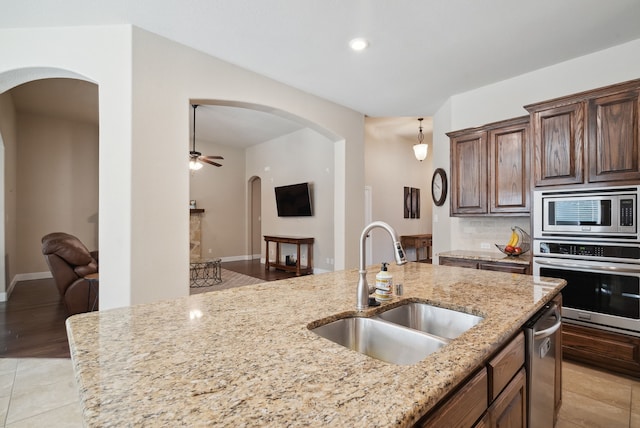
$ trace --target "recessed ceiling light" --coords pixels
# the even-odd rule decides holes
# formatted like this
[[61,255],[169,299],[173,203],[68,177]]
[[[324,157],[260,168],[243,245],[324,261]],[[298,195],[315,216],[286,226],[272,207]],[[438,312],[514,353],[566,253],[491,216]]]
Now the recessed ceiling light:
[[353,51],[361,51],[367,48],[369,44],[369,42],[364,38],[353,38],[349,43],[349,45]]

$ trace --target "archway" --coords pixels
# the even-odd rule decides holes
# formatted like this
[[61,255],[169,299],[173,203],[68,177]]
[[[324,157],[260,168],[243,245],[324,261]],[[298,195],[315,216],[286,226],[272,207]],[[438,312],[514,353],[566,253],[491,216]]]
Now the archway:
[[[39,237],[49,232],[59,230],[72,232],[65,223],[83,222],[87,230],[83,231],[88,246],[97,249],[98,187],[98,92],[96,82],[71,71],[51,68],[30,68],[10,71],[0,74],[0,94],[11,106],[14,116],[12,125],[0,122],[4,129],[0,129],[5,134],[17,134],[16,129],[21,128],[20,135],[0,139],[2,146],[2,181],[0,185],[0,211],[8,222],[0,224],[0,250],[6,255],[0,263],[0,301],[7,300],[16,283],[23,280],[47,278],[50,274],[39,249]],[[77,92],[66,85],[58,86],[61,81],[75,86],[90,87],[95,109],[93,129],[78,125],[83,119],[78,119],[74,125],[69,124],[74,121],[68,117],[72,112],[64,109],[63,104],[81,111],[83,115],[88,111],[76,97]],[[79,140],[87,141],[88,134],[95,144],[90,151],[95,160],[78,162],[88,153],[84,150],[90,146],[81,144]],[[91,212],[77,208],[93,198]],[[53,218],[62,211],[62,207],[69,209],[62,216],[66,219],[58,222]],[[77,197],[86,194],[85,186],[93,186],[89,197]],[[17,150],[18,139],[22,141],[19,159]],[[60,98],[56,100],[48,99],[57,91]],[[51,93],[43,94],[42,87],[50,87]],[[57,112],[45,112],[53,104]],[[48,143],[37,148],[38,139]],[[25,226],[26,216],[33,226]],[[55,150],[55,156],[50,155]]]
[[[221,168],[206,166],[193,174],[190,181],[191,199],[203,200],[206,213],[202,227],[203,256],[221,257],[223,261],[263,258],[262,234],[298,235],[311,234],[317,238],[314,250],[314,267],[321,271],[332,270],[337,246],[343,246],[342,235],[336,238],[334,205],[338,196],[335,189],[336,145],[343,140],[317,125],[289,113],[265,106],[240,102],[194,99],[192,103],[198,105],[196,149],[204,154],[224,155]],[[274,186],[293,184],[298,182],[316,182],[313,187],[315,207],[312,218],[283,218],[276,216]],[[233,173],[234,169],[245,172],[241,182],[237,181],[239,177]]]

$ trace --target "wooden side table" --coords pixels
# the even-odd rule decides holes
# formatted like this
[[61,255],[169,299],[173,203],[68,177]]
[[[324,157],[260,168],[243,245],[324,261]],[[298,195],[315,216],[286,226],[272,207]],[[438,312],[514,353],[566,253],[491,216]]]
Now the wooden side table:
[[[298,276],[305,274],[313,274],[313,249],[314,237],[280,236],[269,236],[265,235],[264,238],[266,246],[265,270],[269,270],[270,267],[277,269],[293,272]],[[281,259],[280,246],[283,243],[296,245],[297,250],[295,264],[282,263]],[[275,261],[270,261],[269,255],[270,251],[270,242],[276,242],[276,256]],[[306,266],[301,266],[301,245],[306,245],[307,252],[306,259]]]
[[[426,260],[427,261],[431,259],[432,234],[419,234],[415,235],[404,235],[400,237],[401,244],[405,250],[410,247],[411,248],[415,248],[416,254],[416,261]],[[425,256],[424,260],[420,258],[420,249],[424,249]]]

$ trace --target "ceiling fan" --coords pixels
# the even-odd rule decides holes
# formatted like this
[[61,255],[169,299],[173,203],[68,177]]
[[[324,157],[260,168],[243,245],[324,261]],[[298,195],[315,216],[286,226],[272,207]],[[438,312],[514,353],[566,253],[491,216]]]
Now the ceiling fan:
[[196,108],[199,106],[196,104],[192,104],[193,110],[193,145],[192,149],[189,153],[190,158],[189,165],[190,170],[199,170],[203,166],[202,162],[219,167],[223,166],[213,160],[221,160],[225,159],[221,156],[207,156],[203,155],[195,149],[195,130]]

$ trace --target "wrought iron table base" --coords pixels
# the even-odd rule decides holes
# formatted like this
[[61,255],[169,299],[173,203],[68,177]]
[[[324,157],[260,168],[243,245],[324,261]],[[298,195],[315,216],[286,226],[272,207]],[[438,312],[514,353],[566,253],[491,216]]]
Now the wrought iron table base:
[[214,285],[222,282],[221,273],[221,259],[214,259],[210,260],[202,260],[192,261],[190,264],[190,287],[205,287]]

